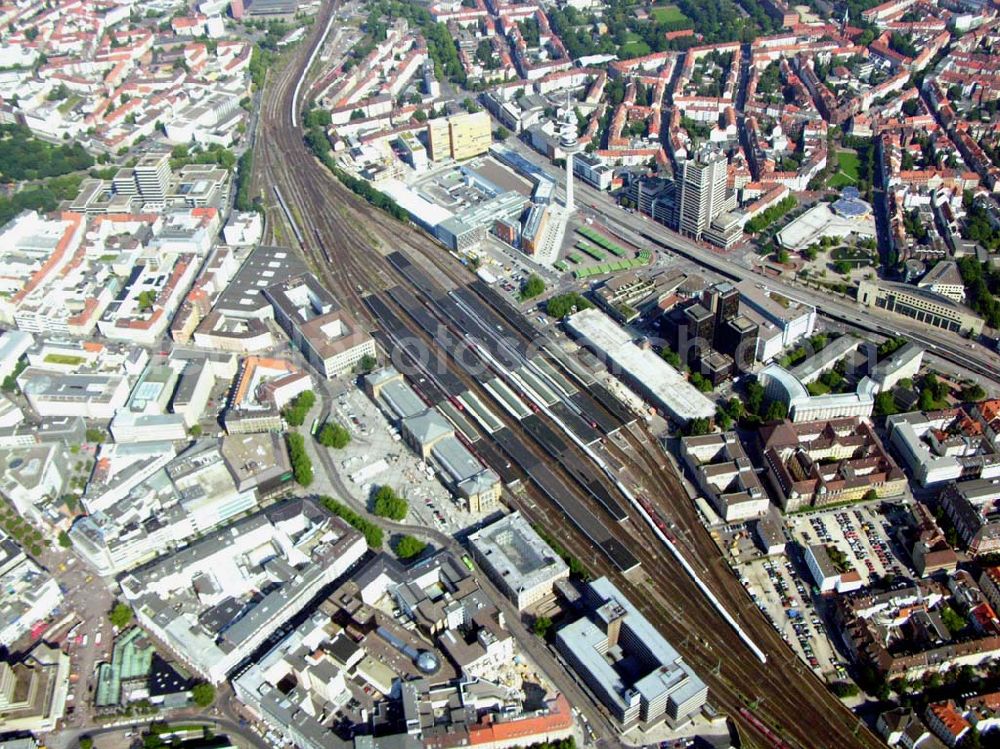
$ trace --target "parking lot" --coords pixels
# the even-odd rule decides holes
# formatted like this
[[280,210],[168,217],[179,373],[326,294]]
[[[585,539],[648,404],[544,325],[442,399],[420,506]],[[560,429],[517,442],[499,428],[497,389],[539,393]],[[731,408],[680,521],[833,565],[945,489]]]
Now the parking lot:
[[331,416],[350,429],[352,441],[345,449],[332,452],[337,467],[345,483],[359,501],[368,501],[373,490],[387,484],[409,502],[409,512],[404,522],[453,534],[474,525],[484,519],[484,515],[467,512],[435,476],[434,468],[423,461],[402,441],[398,431],[364,393],[356,388],[347,388],[334,400]]
[[835,547],[846,555],[867,585],[885,575],[900,575],[906,572],[906,558],[893,537],[896,531],[888,518],[878,512],[875,504],[847,508],[825,513],[816,513],[790,518],[789,524],[793,539],[804,546],[820,543]]
[[885,575],[908,575],[908,560],[895,537],[896,530],[905,524],[906,508],[871,503],[851,507],[785,517],[786,555],[762,558],[759,549],[751,552],[752,536],[746,523],[734,524],[721,529],[720,534],[731,554],[742,582],[757,605],[771,620],[776,629],[797,654],[815,671],[831,680],[846,677],[845,662],[828,635],[827,623],[832,603],[831,599],[820,596],[805,563],[804,550],[809,545],[822,544],[839,549],[859,573],[867,585]]
[[818,673],[831,677],[837,675],[841,659],[828,638],[823,620],[822,603],[818,609],[814,603],[810,581],[805,580],[796,565],[788,558],[779,556],[767,559],[757,559],[740,568],[742,579],[755,603],[771,620],[777,630],[800,658]]

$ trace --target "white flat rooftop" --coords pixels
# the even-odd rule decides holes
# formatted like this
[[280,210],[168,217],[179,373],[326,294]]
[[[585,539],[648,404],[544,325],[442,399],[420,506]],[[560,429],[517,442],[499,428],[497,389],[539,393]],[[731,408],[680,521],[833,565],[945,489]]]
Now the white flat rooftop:
[[622,373],[644,388],[645,394],[677,420],[684,422],[697,418],[714,418],[716,411],[714,403],[686,380],[678,371],[669,365],[654,350],[641,348],[634,343],[627,331],[598,309],[592,308],[575,313],[568,320],[569,327],[607,358],[609,366],[615,374]]
[[827,203],[819,203],[811,208],[780,231],[777,237],[782,246],[790,250],[801,250],[825,237],[845,238],[853,234],[864,237],[874,237],[876,232],[874,217],[870,214],[853,218],[844,217],[834,212]]

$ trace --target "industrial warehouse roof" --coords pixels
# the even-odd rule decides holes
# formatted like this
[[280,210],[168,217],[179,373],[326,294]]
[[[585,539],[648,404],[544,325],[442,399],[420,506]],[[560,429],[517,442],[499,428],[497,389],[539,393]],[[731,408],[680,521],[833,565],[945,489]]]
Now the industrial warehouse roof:
[[265,288],[306,272],[308,268],[304,263],[292,250],[282,247],[258,246],[247,258],[243,265],[219,297],[215,309],[228,317],[247,318],[265,316],[270,316],[271,304],[262,293]]

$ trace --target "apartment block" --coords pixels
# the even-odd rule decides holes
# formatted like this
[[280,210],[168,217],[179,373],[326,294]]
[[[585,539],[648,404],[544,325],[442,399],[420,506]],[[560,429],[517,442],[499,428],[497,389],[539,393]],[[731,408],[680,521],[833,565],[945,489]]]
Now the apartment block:
[[926,486],[962,479],[980,478],[987,479],[1000,478],[1000,442],[979,409],[973,409],[971,414],[963,408],[930,412],[913,412],[887,417],[886,426],[892,444],[920,484]]

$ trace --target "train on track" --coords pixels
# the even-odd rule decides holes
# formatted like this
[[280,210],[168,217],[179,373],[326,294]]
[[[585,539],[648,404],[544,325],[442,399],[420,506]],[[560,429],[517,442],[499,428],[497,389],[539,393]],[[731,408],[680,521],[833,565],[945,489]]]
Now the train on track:
[[304,237],[287,204],[278,186],[274,184],[273,190],[280,207],[291,228],[296,239],[300,245],[304,245],[305,241]]
[[676,538],[668,529],[667,525],[658,511],[654,508],[649,500],[645,496],[640,496],[636,499],[653,521],[657,527],[666,537],[670,543],[676,543]]
[[794,749],[764,723],[759,718],[746,708],[742,707],[739,710],[742,717],[748,721],[758,731],[765,737],[769,744],[774,749]]

